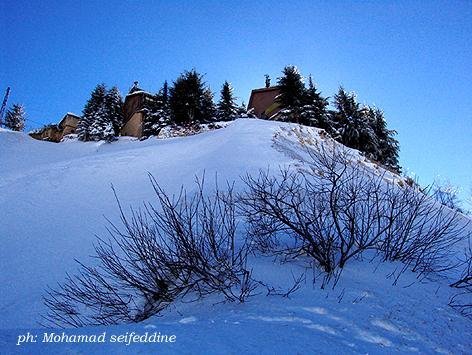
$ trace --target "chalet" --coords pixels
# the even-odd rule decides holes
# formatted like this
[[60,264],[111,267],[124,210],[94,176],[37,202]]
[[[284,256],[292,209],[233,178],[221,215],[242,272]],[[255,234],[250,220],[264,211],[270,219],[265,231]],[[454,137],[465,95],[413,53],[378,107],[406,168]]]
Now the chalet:
[[77,128],[80,117],[74,114],[75,113],[68,112],[62,119],[59,123],[58,126],[59,128],[62,132],[62,136],[75,133],[75,132]]
[[274,119],[277,115],[281,109],[280,104],[276,100],[277,96],[281,93],[279,87],[275,86],[268,86],[268,87],[257,89],[252,90],[249,101],[248,106],[248,111],[251,111],[255,116],[259,118],[270,119]]
[[59,142],[62,138],[62,136],[61,132],[56,124],[48,124],[48,125],[30,132],[29,133],[30,136],[35,139],[40,140],[55,142]]
[[75,133],[77,128],[80,117],[70,112],[66,113],[59,123],[60,124],[51,124],[47,125],[42,128],[29,133],[30,136],[35,139],[48,141],[55,142],[60,142],[64,136]]
[[135,82],[136,90],[132,89],[125,99],[123,109],[124,117],[124,121],[121,130],[121,136],[131,136],[141,138],[143,135],[143,124],[145,117],[145,105],[147,100],[152,99],[152,94],[138,89]]

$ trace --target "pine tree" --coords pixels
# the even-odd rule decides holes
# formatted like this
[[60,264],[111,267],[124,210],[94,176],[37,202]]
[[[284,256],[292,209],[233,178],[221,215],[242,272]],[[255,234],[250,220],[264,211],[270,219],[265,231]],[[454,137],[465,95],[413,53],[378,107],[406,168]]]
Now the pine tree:
[[332,133],[333,129],[333,125],[327,111],[328,101],[326,98],[322,97],[320,93],[317,90],[314,84],[311,75],[309,78],[309,84],[306,90],[304,100],[304,104],[301,109],[300,116],[300,123],[305,125],[312,126],[324,129],[329,133]]
[[305,102],[306,89],[301,75],[295,66],[286,66],[283,70],[283,76],[278,78],[277,84],[279,88],[280,92],[276,99],[283,109],[282,114],[283,119],[292,122],[299,122],[301,109]]
[[341,86],[334,98],[334,105],[336,109],[332,114],[332,118],[333,124],[336,129],[335,138],[345,145],[352,148],[357,149],[364,152],[368,152],[376,149],[377,140],[370,123],[370,118],[368,112],[365,108],[361,108],[357,101],[355,93],[347,93]]
[[169,106],[169,97],[168,84],[167,80],[165,80],[161,89],[159,93],[161,97],[163,107],[168,108]]
[[105,140],[111,143],[119,133],[123,120],[123,105],[121,96],[118,89],[114,87],[109,91],[107,91],[105,84],[100,84],[92,91],[90,99],[87,102],[83,110],[83,114],[78,126],[77,132],[79,140],[85,141],[94,140],[92,141]]
[[168,90],[167,81],[165,81],[163,86],[157,94],[152,97],[146,97],[144,104],[144,118],[143,135],[148,137],[152,135],[158,135],[161,129],[171,124],[170,109],[169,110]]
[[84,141],[88,141],[92,139],[91,134],[92,127],[94,130],[94,136],[97,137],[99,128],[97,124],[93,125],[100,115],[101,116],[105,114],[105,100],[107,92],[105,84],[98,84],[92,92],[90,98],[87,102],[83,109],[82,116],[78,124],[77,131],[78,136],[79,140]]
[[111,142],[116,140],[116,132],[114,127],[111,121],[109,119],[104,125],[101,136],[101,139],[105,140],[107,142]]
[[[89,135],[89,140],[94,141],[104,140],[105,138],[104,133],[106,129],[112,129],[113,131],[113,126],[110,119],[108,115],[108,111],[105,102],[105,98],[103,103],[93,115],[93,120],[90,126]],[[108,139],[109,141],[109,136]]]
[[14,131],[23,131],[25,126],[25,122],[26,116],[25,111],[23,105],[19,104],[13,104],[11,109],[8,110],[5,116],[5,120],[4,125],[5,127]]
[[236,104],[235,99],[233,95],[233,89],[230,83],[225,81],[222,87],[220,94],[220,99],[217,106],[217,117],[219,120],[226,121],[234,120],[238,114],[238,108]]
[[371,118],[371,125],[377,141],[378,143],[376,149],[372,154],[373,158],[385,166],[390,168],[400,173],[401,169],[399,162],[399,143],[394,136],[398,133],[394,130],[389,130],[382,110],[369,107],[368,113]]
[[183,125],[190,124],[198,122],[202,122],[209,119],[208,115],[212,109],[212,96],[206,87],[202,76],[193,69],[193,70],[185,72],[179,76],[173,84],[173,86],[169,91],[169,105],[173,119],[176,124]]
[[237,116],[243,118],[255,118],[256,116],[248,111],[247,106],[244,101],[237,107]]
[[213,94],[210,88],[206,88],[201,98],[200,108],[201,112],[201,116],[203,118],[199,120],[202,122],[212,122],[216,121],[217,110],[213,100]]
[[[113,132],[114,136],[118,136],[120,133],[124,118],[123,107],[123,101],[120,92],[116,86],[113,86],[107,93],[105,97],[106,113],[109,122],[110,121],[113,128]],[[108,126],[107,122],[104,126]]]

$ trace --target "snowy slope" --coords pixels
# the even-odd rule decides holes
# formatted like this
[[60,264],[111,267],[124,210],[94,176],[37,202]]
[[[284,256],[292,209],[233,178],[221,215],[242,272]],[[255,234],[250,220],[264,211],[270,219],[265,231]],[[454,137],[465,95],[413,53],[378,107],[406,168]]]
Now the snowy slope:
[[[240,175],[271,167],[295,163],[294,155],[283,151],[274,143],[274,136],[294,125],[257,120],[240,119],[225,128],[188,137],[140,141],[125,139],[109,144],[70,141],[58,144],[36,141],[23,134],[0,130],[0,236],[3,244],[0,252],[1,316],[0,349],[6,349],[7,353],[15,351],[51,353],[66,353],[77,348],[69,344],[33,344],[16,347],[16,337],[24,330],[37,334],[40,343],[44,330],[38,328],[39,314],[44,310],[41,299],[46,285],[52,285],[63,280],[66,272],[73,272],[76,268],[74,258],[84,261],[92,253],[95,234],[104,235],[106,223],[103,216],[117,220],[117,211],[110,185],[114,184],[123,205],[139,205],[154,198],[146,172],[151,172],[167,191],[177,191],[182,184],[191,187],[196,176],[214,177],[217,171],[219,181],[238,180]],[[416,278],[411,273],[402,277],[400,285],[393,286],[387,277],[398,265],[372,263],[357,261],[348,265],[336,290],[321,290],[308,279],[301,290],[289,299],[259,295],[242,305],[215,304],[212,299],[173,307],[162,317],[151,318],[143,324],[79,330],[83,333],[119,334],[134,331],[140,334],[157,331],[178,336],[176,344],[135,344],[128,346],[122,344],[80,345],[82,352],[132,352],[237,353],[345,353],[438,352],[467,353],[471,351],[472,322],[446,307],[451,291],[444,280],[424,284],[412,283]],[[267,259],[254,260],[256,272],[283,287],[290,284],[292,270],[295,274],[304,271],[301,265],[278,265]]]

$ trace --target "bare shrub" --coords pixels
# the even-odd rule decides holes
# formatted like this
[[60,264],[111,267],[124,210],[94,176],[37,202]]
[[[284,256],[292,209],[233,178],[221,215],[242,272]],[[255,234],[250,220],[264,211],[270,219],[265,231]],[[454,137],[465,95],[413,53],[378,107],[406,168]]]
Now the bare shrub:
[[457,212],[436,203],[428,196],[409,187],[399,189],[388,190],[386,201],[388,208],[390,222],[383,237],[380,247],[385,259],[393,261],[398,260],[409,266],[412,270],[421,274],[436,273],[445,271],[455,266],[452,262],[453,246],[458,242],[466,237],[465,230],[468,224],[460,216]]
[[469,237],[469,242],[468,247],[465,251],[464,255],[465,257],[462,264],[464,268],[462,273],[458,280],[452,283],[450,286],[459,290],[459,292],[453,296],[450,300],[449,305],[456,309],[463,314],[469,317],[472,317],[472,242]]
[[118,200],[122,226],[110,225],[108,239],[98,238],[95,249],[98,266],[87,266],[80,263],[80,274],[73,276],[67,275],[66,281],[55,289],[49,289],[44,301],[50,311],[43,317],[48,324],[78,327],[86,325],[99,325],[138,322],[160,312],[177,299],[188,298],[192,301],[213,293],[223,294],[223,300],[243,302],[251,295],[256,286],[247,267],[248,247],[244,244],[237,246],[235,235],[236,231],[235,215],[232,186],[225,193],[218,190],[210,198],[204,195],[203,182],[197,182],[198,191],[190,196],[182,188],[179,195],[171,197],[161,188],[154,178],[149,176],[157,198],[157,207],[147,203],[139,210],[131,210],[131,216],[126,216]]
[[463,238],[466,225],[456,212],[435,203],[426,195],[409,186],[401,187],[388,179],[385,173],[373,173],[361,162],[353,159],[353,154],[345,148],[335,146],[331,149],[320,146],[314,149],[305,145],[309,160],[304,160],[305,166],[300,169],[282,169],[277,176],[262,170],[257,177],[246,176],[244,180],[248,191],[240,197],[240,207],[249,224],[249,233],[257,249],[263,252],[293,258],[309,255],[328,275],[338,268],[343,268],[347,261],[369,249],[374,249],[380,252],[384,260],[401,260],[409,268],[421,274],[444,271],[452,267],[450,255],[454,244]]
[[453,185],[448,181],[435,181],[435,182],[429,192],[433,198],[441,204],[459,212],[464,213],[463,209],[460,207],[462,203],[459,198],[459,188]]
[[250,225],[250,234],[259,250],[292,258],[304,255],[312,257],[325,272],[331,273],[338,267],[342,268],[348,260],[365,250],[375,248],[387,227],[383,223],[386,214],[381,187],[382,177],[368,174],[359,166],[352,166],[344,151],[327,152],[322,150],[310,164],[310,169],[306,171],[283,169],[278,176],[270,176],[268,172],[261,171],[257,177],[246,176],[247,193],[240,197],[241,207]]

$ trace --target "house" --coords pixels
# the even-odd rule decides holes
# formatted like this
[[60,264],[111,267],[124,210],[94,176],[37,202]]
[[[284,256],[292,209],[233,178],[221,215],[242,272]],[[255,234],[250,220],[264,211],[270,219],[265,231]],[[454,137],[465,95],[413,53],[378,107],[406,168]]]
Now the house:
[[59,130],[58,125],[54,124],[48,124],[48,125],[30,132],[29,133],[30,136],[35,139],[40,140],[55,142],[59,142],[62,138],[62,132]]
[[146,113],[145,110],[145,105],[147,100],[152,99],[153,95],[149,93],[139,89],[132,91],[126,96],[123,107],[124,119],[121,131],[121,136],[129,136],[141,138],[143,135],[143,125],[145,118]]
[[252,111],[255,116],[259,118],[271,119],[275,118],[281,109],[280,104],[276,102],[276,97],[280,94],[280,90],[278,86],[271,86],[263,88],[257,89],[252,90],[249,101],[248,106],[248,111]]
[[75,113],[68,112],[62,119],[59,123],[58,126],[59,128],[62,132],[62,136],[75,133],[75,132],[77,128],[80,117],[79,116],[74,114]]
[[70,112],[66,113],[59,123],[60,124],[50,124],[29,133],[30,136],[35,139],[48,141],[55,142],[60,142],[64,136],[70,134],[75,133],[77,128],[80,117]]

